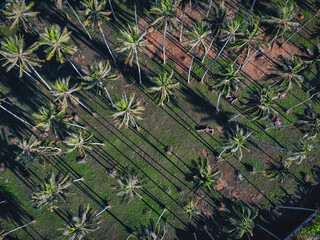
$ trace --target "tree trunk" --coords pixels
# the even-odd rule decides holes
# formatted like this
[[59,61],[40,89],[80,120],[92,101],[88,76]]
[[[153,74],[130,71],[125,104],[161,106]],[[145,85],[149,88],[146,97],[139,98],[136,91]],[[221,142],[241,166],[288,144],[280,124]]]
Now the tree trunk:
[[116,61],[115,57],[114,57],[112,52],[108,44],[103,31],[101,27],[101,25],[98,21],[98,25],[103,38],[106,46],[109,52],[112,57],[112,58],[114,61],[115,63]]
[[222,95],[222,93],[219,93],[219,94],[216,107],[216,111],[219,112],[220,111],[219,106],[220,99]]
[[204,74],[201,80],[201,83],[205,82],[204,81],[204,79],[206,75],[209,71],[214,63],[216,62],[223,51],[224,49],[227,45],[231,39],[231,37],[229,37],[227,41],[226,41],[224,45],[219,52],[213,61],[212,61],[207,69]]
[[278,207],[277,205],[277,208],[288,209],[299,210],[310,211],[317,212],[320,210],[307,208],[297,207],[292,207],[279,205]]
[[137,12],[136,2],[134,0],[134,7],[135,21],[137,30],[138,36],[140,36],[139,29],[138,21]]
[[209,7],[208,5],[208,10],[206,16],[207,17],[208,17],[211,9],[212,4],[212,0],[210,0]]
[[130,234],[126,240],[129,240],[133,235],[134,234]]
[[112,206],[110,205],[107,206],[94,217],[98,217],[100,215],[109,208]]
[[284,42],[280,45],[282,46],[288,42],[293,36],[301,30],[311,21],[316,17],[317,17],[320,12],[319,9],[316,14],[311,18],[302,26],[295,32]]
[[16,228],[8,232],[3,234],[2,236],[4,237],[11,233],[16,231],[20,229],[30,225],[36,222],[34,219],[33,221],[29,223],[22,226]]
[[4,204],[8,202],[5,200],[2,201],[0,201],[0,204]]
[[52,90],[51,88],[48,84],[40,75],[29,62],[28,64],[29,66],[34,72],[43,83],[48,89],[49,91],[53,91]]
[[197,52],[199,45],[195,47],[191,60],[189,68],[188,75],[187,83],[190,84],[190,77],[193,64],[194,58]]
[[197,240],[197,237],[195,232],[193,232],[194,240]]
[[106,87],[104,87],[104,89],[112,105],[113,107],[114,105],[114,104],[108,91]]
[[300,105],[305,103],[306,102],[310,100],[315,96],[318,94],[320,94],[320,92],[315,92],[317,93],[312,94],[309,98],[297,104],[290,108],[286,111],[287,114],[294,108]]
[[186,5],[183,1],[182,5],[183,4],[182,14],[181,21],[180,35],[179,39],[180,43],[182,40],[183,28],[184,21],[185,11]]
[[67,60],[78,74],[82,79],[83,77],[83,76],[73,63],[67,56],[66,58]]
[[157,221],[155,225],[155,227],[156,229],[159,222],[163,215],[167,210],[168,209],[164,208]]
[[109,2],[110,8],[114,17],[117,22],[118,20],[113,9],[112,3],[111,0],[109,0]]
[[277,125],[268,127],[263,130],[266,131],[273,128],[279,128],[288,126],[292,126],[295,124],[285,124],[281,125]]
[[0,104],[0,108],[7,112],[13,116],[20,121],[26,124],[32,128],[34,128],[34,126],[28,122],[22,119],[10,111],[6,109],[6,108],[1,105],[1,102]]
[[242,115],[241,113],[238,114],[228,120],[228,122],[229,122]]
[[75,15],[81,25],[87,34],[90,39],[91,41],[92,39],[92,37],[91,36],[84,25],[80,19],[78,15],[71,5],[69,4],[68,0],[65,0],[67,5],[69,6]]
[[215,240],[205,227],[203,228],[210,238],[211,240]]
[[84,178],[82,177],[74,180],[73,181],[73,182],[84,181]]
[[130,114],[132,121],[133,121],[135,126],[138,131],[140,130],[140,129],[135,120],[133,116],[131,115]]
[[135,47],[136,62],[138,68],[139,80],[139,84],[142,85],[142,79],[140,67],[138,55],[138,52],[136,48]]
[[94,115],[96,114],[93,112],[80,101],[75,97],[71,95],[72,99],[73,99],[77,102],[91,114]]
[[215,39],[215,37],[212,37],[212,39],[210,43],[209,47],[205,53],[203,58],[201,62],[202,64],[204,62],[206,57],[212,46]]
[[163,63],[166,64],[165,47],[165,40],[166,36],[167,24],[167,18],[165,21],[163,35]]
[[65,122],[63,122],[64,124],[77,127],[82,129],[87,130],[87,128],[76,124]]
[[271,147],[275,148],[280,150],[289,151],[288,149],[284,148],[283,148],[276,146],[266,143],[265,143],[251,139],[252,138],[247,138],[247,140],[255,143]]
[[281,239],[266,229],[260,225],[258,224],[256,224],[256,226],[263,230],[275,238],[279,240],[281,240]]

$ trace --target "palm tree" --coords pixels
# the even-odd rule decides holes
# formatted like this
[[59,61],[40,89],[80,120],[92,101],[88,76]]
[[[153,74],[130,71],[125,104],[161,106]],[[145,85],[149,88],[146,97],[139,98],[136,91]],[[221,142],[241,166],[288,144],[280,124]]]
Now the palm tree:
[[292,156],[286,159],[291,163],[293,161],[297,161],[297,164],[300,164],[303,160],[307,159],[307,155],[308,155],[314,151],[315,147],[314,145],[303,139],[302,140],[301,138],[300,143],[295,143],[295,149],[294,149],[290,151]]
[[116,195],[120,197],[124,200],[127,198],[134,198],[134,196],[138,196],[141,200],[142,196],[137,192],[137,190],[142,188],[141,182],[137,175],[132,171],[131,171],[127,169],[121,173],[117,176],[117,182],[113,188],[117,191]]
[[260,32],[259,25],[259,19],[255,22],[251,21],[251,22],[247,28],[244,32],[244,34],[239,35],[236,41],[231,45],[230,49],[239,49],[239,54],[244,54],[245,60],[249,57],[250,51],[251,49],[255,49],[265,44],[264,34]]
[[197,215],[201,213],[198,209],[197,205],[199,201],[197,198],[197,200],[195,199],[191,199],[185,206],[184,208],[185,214],[186,212],[189,216],[189,220],[191,220],[192,216],[195,214]]
[[285,181],[286,176],[290,174],[289,168],[291,164],[291,162],[289,161],[285,161],[281,155],[278,160],[277,159],[276,164],[268,162],[269,166],[263,173],[265,176],[272,180],[275,179],[277,179],[279,183],[283,183],[284,179]]
[[236,62],[232,62],[234,63],[228,65],[225,67],[221,68],[221,74],[218,75],[216,79],[214,79],[218,82],[212,86],[217,89],[219,92],[218,100],[217,101],[216,109],[219,113],[219,104],[221,96],[225,96],[228,97],[232,94],[232,91],[238,91],[240,81],[244,81],[245,79],[244,77],[240,76],[239,71],[241,70],[241,66],[237,67],[236,66]]
[[141,105],[141,100],[137,100],[135,96],[135,94],[131,94],[128,99],[127,94],[123,94],[123,97],[115,103],[115,108],[116,112],[112,116],[115,122],[116,126],[120,129],[123,125],[127,128],[129,124],[129,122],[137,128],[138,132],[140,128],[138,126],[135,119],[141,120],[142,118],[138,116],[144,111],[144,107],[139,105]]
[[34,7],[34,2],[30,2],[29,5],[26,5],[25,0],[8,0],[6,4],[6,7],[4,11],[3,9],[3,12],[7,19],[13,21],[12,25],[11,25],[10,29],[12,29],[17,26],[21,25],[23,26],[25,31],[27,32],[29,28],[34,29],[29,21],[30,18],[34,18],[35,17],[40,13],[32,11],[33,5]]
[[246,107],[246,111],[245,112],[252,117],[252,120],[263,119],[267,119],[265,118],[269,117],[271,112],[277,112],[275,109],[277,105],[276,106],[275,100],[278,99],[279,95],[270,90],[269,86],[268,86],[261,89],[257,89],[247,98],[247,102],[245,103]]
[[173,0],[173,4],[170,0],[159,0],[159,6],[153,6],[150,11],[150,14],[157,16],[156,20],[151,24],[154,25],[159,23],[163,29],[163,63],[166,64],[165,45],[165,41],[167,29],[168,28],[170,29],[174,27],[173,22],[177,17],[177,13],[176,13],[175,9],[178,4],[177,0]]
[[69,87],[69,82],[71,77],[66,77],[68,78],[57,79],[54,86],[53,87],[53,91],[52,89],[51,93],[55,98],[56,96],[55,102],[57,102],[57,101],[63,105],[61,106],[68,106],[68,99],[71,103],[75,104],[78,104],[78,98],[74,97],[72,94],[75,92],[79,91],[81,87],[79,87],[76,85],[70,88]]
[[207,25],[202,21],[198,22],[196,22],[191,30],[186,33],[189,38],[192,38],[186,42],[191,46],[190,52],[191,51],[193,50],[193,52],[189,68],[188,77],[188,85],[190,82],[190,77],[192,69],[194,58],[196,55],[200,47],[203,46],[205,54],[207,52],[207,48],[208,46],[206,42],[206,38],[210,33],[211,35],[211,31]]
[[66,153],[70,153],[74,151],[76,149],[80,157],[81,158],[85,159],[87,154],[87,151],[92,150],[92,146],[95,145],[105,146],[104,145],[104,143],[97,143],[92,141],[93,134],[89,135],[88,136],[87,132],[80,130],[78,134],[76,133],[72,133],[63,141],[67,146],[68,147],[66,151]]
[[148,92],[150,93],[154,93],[154,96],[159,105],[163,106],[165,101],[170,102],[170,96],[173,95],[172,89],[173,90],[179,86],[179,82],[174,83],[172,79],[173,77],[173,71],[172,69],[170,76],[167,71],[162,74],[159,74],[158,76],[151,79],[151,81],[157,85],[149,88],[148,87]]
[[142,82],[141,73],[139,61],[138,53],[145,44],[144,35],[139,36],[137,27],[129,26],[123,30],[121,30],[120,35],[118,39],[119,42],[121,42],[121,46],[116,49],[117,52],[126,52],[128,53],[127,57],[125,61],[125,64],[129,64],[131,68],[132,64],[134,57],[136,58],[136,62],[138,69],[139,79],[139,83],[141,86]]
[[242,160],[243,152],[243,150],[249,150],[248,148],[248,144],[247,140],[252,134],[252,132],[246,132],[245,129],[239,127],[239,125],[236,125],[236,129],[231,129],[228,131],[226,131],[227,137],[226,141],[226,145],[223,150],[219,155],[220,158],[224,152],[227,151],[227,154],[238,154],[239,156],[239,160]]
[[70,38],[71,32],[67,31],[67,28],[64,28],[61,32],[61,29],[59,25],[53,25],[53,26],[45,28],[43,33],[40,36],[40,40],[35,44],[39,46],[45,45],[46,46],[45,53],[47,53],[46,60],[51,60],[53,56],[56,56],[56,60],[61,63],[65,63],[65,58],[72,66],[80,76],[82,76],[81,74],[68,57],[73,54],[77,49],[78,48],[70,43]]
[[292,59],[290,59],[286,58],[281,55],[280,56],[280,62],[275,64],[275,68],[269,69],[270,73],[271,73],[267,78],[271,80],[276,81],[271,85],[273,86],[278,85],[278,87],[283,89],[286,92],[291,90],[293,85],[294,84],[298,85],[301,89],[301,85],[304,81],[305,80],[303,74],[302,76],[303,71],[306,67],[303,63],[301,59],[294,55]]
[[63,228],[57,229],[63,231],[63,235],[67,237],[68,239],[77,240],[87,239],[88,234],[97,230],[100,228],[99,225],[102,221],[103,220],[99,220],[99,214],[98,217],[96,213],[91,207],[90,209],[89,203],[86,208],[82,205],[79,206],[78,213],[79,214],[75,215],[71,212],[68,213],[68,221],[64,223],[65,227]]
[[240,26],[240,24],[238,21],[234,20],[232,21],[231,21],[227,24],[227,28],[225,29],[223,29],[221,37],[223,42],[225,42],[223,46],[220,50],[216,56],[211,62],[205,72],[201,79],[201,82],[199,83],[204,83],[204,79],[207,74],[211,68],[213,64],[217,61],[221,54],[229,43],[229,42],[234,43],[235,43],[236,37],[237,36],[242,34],[238,33],[237,32]]
[[112,73],[111,72],[111,67],[108,60],[106,62],[104,65],[101,61],[98,65],[95,61],[94,65],[90,66],[89,65],[88,71],[84,71],[85,75],[82,79],[86,81],[86,85],[84,88],[85,90],[92,89],[96,89],[100,96],[101,92],[101,89],[105,91],[112,105],[114,105],[114,104],[109,93],[107,89],[108,83],[109,82],[114,81],[118,79],[118,76]]
[[44,182],[39,185],[37,190],[33,193],[32,198],[32,202],[34,202],[37,208],[41,209],[41,208],[45,206],[52,213],[54,209],[58,208],[58,204],[62,201],[65,201],[68,195],[68,188],[71,186],[72,182],[68,175],[64,176],[61,174],[56,175],[52,172],[45,180]]
[[210,187],[219,179],[221,175],[219,171],[219,169],[212,169],[206,158],[198,158],[200,159],[196,162],[197,161],[192,161],[193,166],[192,166],[191,170],[191,174],[193,183],[193,188],[197,190],[200,186],[208,188],[209,190],[213,189]]
[[43,146],[43,143],[37,139],[35,135],[33,135],[28,139],[23,139],[18,141],[17,146],[19,149],[19,153],[16,158],[16,160],[20,162],[27,168],[37,159],[41,160],[41,158],[60,154],[62,152],[60,148],[56,147],[47,146]]
[[110,20],[110,18],[108,17],[111,13],[112,12],[104,11],[106,4],[106,0],[100,0],[102,1],[96,0],[82,0],[81,3],[84,9],[83,13],[86,19],[84,23],[85,25],[86,26],[90,24],[91,24],[92,28],[93,29],[97,23],[101,33],[106,46],[114,62],[116,62],[116,60],[110,48],[102,28],[101,26],[103,20]]
[[270,42],[272,42],[278,38],[283,38],[285,33],[292,30],[296,28],[300,25],[295,19],[295,14],[294,5],[291,3],[275,3],[275,4],[271,9],[271,10],[274,14],[274,16],[263,16],[261,19],[261,23],[264,23],[269,26],[270,29],[272,29],[272,37]]
[[204,21],[208,23],[211,27],[211,31],[212,39],[209,46],[208,50],[206,51],[204,56],[202,60],[202,64],[203,63],[208,52],[209,52],[216,37],[220,35],[224,29],[227,29],[228,25],[232,18],[232,16],[231,12],[226,9],[225,5],[225,1],[223,0],[222,3],[218,4],[218,7],[214,9],[213,15],[204,19]]
[[137,229],[136,237],[140,240],[162,240],[166,239],[168,231],[167,225],[165,224],[162,229],[161,226],[159,224],[161,218],[166,210],[166,208],[165,208],[162,213],[159,217],[156,223],[151,219],[148,225],[141,225],[141,230]]
[[314,63],[318,68],[320,65],[320,43],[318,43],[311,48],[307,48],[306,51],[307,56],[306,54],[299,56],[301,55],[297,56],[301,58],[301,59],[307,66],[309,69]]
[[65,135],[67,131],[65,123],[70,121],[72,117],[68,116],[65,112],[65,107],[62,106],[58,107],[56,106],[52,103],[51,102],[47,108],[43,106],[40,108],[38,113],[34,113],[33,116],[35,118],[36,126],[34,127],[40,127],[46,132],[52,131],[55,135],[57,135],[61,137]]
[[308,139],[315,140],[318,135],[320,132],[320,114],[316,113],[311,106],[310,104],[309,106],[306,110],[305,108],[305,113],[302,117],[300,121],[300,123],[301,123],[307,127],[307,130],[303,138]]
[[242,201],[237,201],[233,204],[231,213],[226,215],[226,221],[228,222],[228,226],[226,226],[222,229],[230,236],[236,239],[240,239],[246,234],[250,240],[250,236],[253,236],[253,229],[255,226],[254,220],[258,215],[258,210],[254,208],[255,209],[252,209],[244,205]]
[[25,43],[24,39],[22,35],[16,35],[4,39],[6,40],[1,42],[0,54],[3,55],[6,61],[2,66],[8,66],[6,71],[10,71],[14,66],[19,66],[19,77],[22,77],[24,71],[29,72],[33,71],[49,90],[51,90],[51,88],[35,69],[34,66],[40,67],[39,63],[41,60],[30,56],[33,52],[35,50],[35,46],[32,46],[25,50]]

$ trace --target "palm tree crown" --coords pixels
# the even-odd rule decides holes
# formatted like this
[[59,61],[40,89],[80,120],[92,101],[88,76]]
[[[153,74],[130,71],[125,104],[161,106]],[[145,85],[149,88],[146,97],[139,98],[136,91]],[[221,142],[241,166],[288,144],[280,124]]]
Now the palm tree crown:
[[137,100],[135,96],[135,94],[130,94],[129,99],[125,93],[122,98],[115,103],[115,107],[117,112],[112,115],[117,127],[118,126],[120,129],[123,125],[128,128],[129,122],[138,129],[139,129],[135,120],[135,118],[139,120],[143,119],[142,118],[138,116],[141,114],[144,109],[144,107],[139,105],[141,105],[141,100]]
[[269,69],[270,73],[271,73],[268,77],[268,78],[276,82],[272,85],[277,85],[281,88],[286,91],[290,91],[291,90],[294,83],[300,87],[301,87],[301,85],[304,81],[305,80],[302,74],[306,66],[303,63],[301,59],[294,55],[292,59],[285,58],[281,54],[280,59],[280,63],[276,63],[276,68]]
[[173,82],[172,77],[173,79],[173,72],[172,70],[170,75],[166,72],[162,74],[160,74],[156,77],[152,78],[152,82],[157,85],[149,88],[148,87],[148,92],[150,93],[154,93],[154,95],[158,104],[163,106],[165,101],[169,102],[170,100],[170,95],[174,95],[173,94],[172,90],[178,87],[179,83],[178,82],[174,83]]
[[5,10],[3,10],[4,15],[10,20],[14,21],[13,22],[10,28],[12,29],[16,26],[22,24],[24,28],[25,31],[28,31],[29,26],[28,23],[28,19],[36,16],[39,12],[33,12],[32,9],[33,5],[34,7],[34,2],[30,1],[29,5],[26,5],[25,0],[10,0],[8,1],[7,1]]
[[84,9],[83,13],[86,19],[84,23],[86,26],[90,24],[91,24],[92,28],[94,28],[95,24],[101,25],[102,24],[102,20],[110,20],[110,18],[108,16],[112,13],[108,11],[104,11],[106,5],[106,1],[104,0],[98,1],[100,0],[82,0],[81,3],[85,10]]
[[36,48],[34,46],[28,47],[30,48],[25,49],[25,43],[24,39],[22,35],[16,35],[12,37],[5,38],[5,41],[1,42],[1,45],[0,54],[4,56],[6,60],[6,61],[3,65],[3,66],[7,66],[8,64],[7,71],[10,71],[14,66],[18,65],[19,67],[19,77],[22,77],[23,73],[24,70],[30,73],[32,68],[29,66],[40,66],[39,62],[41,61],[37,59],[30,56]]
[[73,54],[77,49],[78,48],[70,43],[70,38],[71,32],[66,29],[68,28],[64,28],[61,32],[61,29],[59,25],[53,25],[53,26],[45,28],[43,33],[40,35],[40,39],[38,43],[39,46],[45,45],[47,47],[45,51],[47,53],[46,60],[51,60],[54,55],[56,55],[56,60],[61,63],[65,63],[65,57],[69,57],[68,56]]
[[252,236],[253,236],[253,229],[255,226],[254,220],[258,215],[258,210],[256,209],[252,209],[246,206],[240,201],[236,201],[232,207],[232,210],[230,214],[230,215],[225,216],[228,223],[228,226],[226,226],[222,229],[228,234],[236,239],[241,239],[245,233],[246,234]]
[[93,232],[99,229],[99,224],[100,224],[102,220],[99,220],[99,216],[96,216],[96,212],[93,209],[92,210],[88,204],[86,208],[82,205],[79,206],[78,214],[76,215],[70,212],[68,215],[68,221],[64,223],[65,227],[63,228],[58,229],[62,231],[63,231],[63,235],[67,237],[71,240],[78,240],[87,239],[87,235],[91,232]]
[[38,190],[34,192],[33,197],[32,195],[32,200],[36,205],[39,208],[43,208],[41,207],[45,206],[49,209],[48,210],[52,212],[55,208],[58,208],[57,204],[61,201],[65,201],[68,194],[67,189],[71,186],[72,182],[68,176],[63,176],[60,174],[56,175],[52,172],[38,188]]
[[276,3],[274,7],[272,7],[272,12],[274,12],[274,16],[269,16],[263,17],[261,18],[261,22],[266,24],[272,29],[272,33],[273,37],[272,37],[271,41],[273,41],[279,37],[283,37],[286,32],[298,27],[299,23],[295,20],[294,21],[295,17],[294,5],[291,3]]
[[57,79],[54,86],[53,87],[52,91],[50,91],[53,96],[57,98],[56,99],[55,101],[59,101],[62,105],[64,107],[68,106],[68,99],[71,103],[75,104],[78,104],[78,101],[76,101],[77,98],[71,94],[74,94],[72,93],[79,91],[81,87],[79,87],[76,85],[70,88],[69,86],[69,82],[71,77],[66,77],[68,78]]

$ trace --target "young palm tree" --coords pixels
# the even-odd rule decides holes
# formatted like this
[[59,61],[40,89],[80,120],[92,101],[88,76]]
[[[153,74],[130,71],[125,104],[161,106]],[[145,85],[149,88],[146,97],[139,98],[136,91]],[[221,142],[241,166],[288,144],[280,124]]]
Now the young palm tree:
[[86,208],[82,205],[80,205],[78,211],[78,215],[75,215],[71,212],[68,213],[68,221],[64,223],[65,227],[63,228],[58,229],[58,230],[63,231],[63,235],[67,237],[68,239],[73,240],[78,240],[87,239],[88,234],[97,230],[100,228],[99,225],[102,221],[103,220],[99,220],[99,217],[94,210],[90,208],[89,203]]
[[244,54],[245,58],[245,61],[249,56],[251,48],[252,49],[256,49],[261,46],[265,44],[264,34],[260,32],[259,27],[259,19],[256,23],[252,21],[244,32],[244,34],[239,35],[236,41],[231,45],[230,49],[239,49],[239,54]]
[[232,62],[234,63],[230,64],[225,67],[221,69],[221,74],[218,75],[216,79],[214,79],[218,82],[212,86],[217,89],[219,92],[218,100],[217,101],[216,109],[219,113],[219,104],[221,96],[224,96],[229,97],[232,93],[232,91],[238,91],[240,81],[244,81],[245,79],[244,77],[240,76],[239,71],[241,70],[241,66],[237,67],[236,66],[236,62]]
[[120,129],[123,125],[127,128],[129,124],[129,122],[134,126],[135,126],[138,131],[140,129],[137,124],[135,118],[139,120],[143,119],[142,118],[138,116],[144,111],[144,107],[139,105],[141,105],[141,100],[137,100],[135,96],[135,94],[130,94],[129,99],[125,93],[122,98],[115,103],[115,108],[116,112],[112,116],[115,122],[116,126]]
[[239,156],[239,160],[242,160],[243,153],[243,149],[249,151],[247,139],[252,135],[252,132],[247,133],[244,129],[240,128],[239,125],[236,125],[236,129],[231,129],[228,131],[226,131],[227,137],[226,141],[226,145],[223,150],[219,155],[220,158],[224,152],[227,151],[227,154],[238,154]]
[[127,52],[127,57],[125,61],[125,64],[129,64],[131,68],[134,57],[136,58],[136,62],[138,69],[139,79],[139,83],[141,86],[142,82],[141,73],[139,61],[138,53],[145,44],[144,35],[139,36],[137,27],[129,26],[123,30],[121,30],[119,40],[117,41],[121,42],[121,46],[116,49],[117,52]]
[[291,163],[292,161],[296,161],[298,165],[299,164],[304,160],[307,159],[307,155],[308,155],[314,151],[315,147],[314,145],[305,140],[302,139],[301,138],[300,143],[295,143],[295,149],[292,150],[291,153],[292,156],[286,159]]
[[268,76],[268,79],[275,81],[272,85],[273,86],[278,85],[278,87],[283,89],[286,92],[291,90],[293,85],[294,84],[298,85],[301,89],[301,85],[304,81],[305,80],[303,74],[302,76],[303,71],[306,67],[301,60],[301,59],[296,56],[295,56],[291,59],[284,58],[281,54],[280,59],[280,63],[276,63],[276,68],[270,69],[268,70],[272,73]]
[[111,20],[108,16],[112,13],[104,10],[106,5],[106,0],[100,0],[102,1],[96,0],[82,0],[81,3],[84,9],[83,13],[86,19],[84,23],[86,27],[89,23],[92,27],[92,29],[94,28],[97,23],[99,25],[98,26],[104,40],[106,46],[114,62],[116,62],[116,60],[110,48],[102,28],[102,21],[105,20]]
[[177,16],[175,9],[178,4],[177,0],[173,0],[173,4],[170,0],[159,0],[159,5],[157,6],[153,6],[150,11],[150,15],[151,14],[156,16],[156,20],[151,25],[160,24],[162,29],[163,29],[163,63],[166,64],[165,45],[165,43],[167,28],[171,29],[174,27],[173,22],[173,20],[176,20]]
[[307,127],[307,130],[303,138],[308,139],[315,140],[318,135],[320,132],[320,114],[316,113],[310,105],[305,111],[305,113],[300,120],[300,124],[301,123]]
[[48,107],[41,107],[38,113],[34,113],[33,116],[35,118],[36,126],[34,127],[41,127],[45,132],[49,132],[50,131],[59,136],[62,137],[66,134],[67,130],[66,127],[67,125],[65,123],[70,121],[72,117],[68,116],[65,112],[65,107],[62,106],[58,107],[51,103]]
[[191,47],[190,51],[194,50],[193,51],[188,73],[188,85],[190,82],[190,77],[192,69],[194,58],[201,47],[201,45],[204,49],[205,54],[207,51],[208,46],[206,42],[206,38],[210,33],[211,35],[211,31],[207,25],[202,21],[198,22],[196,22],[191,30],[186,33],[189,38],[191,39],[186,42],[191,46]]
[[268,162],[269,166],[264,172],[263,170],[263,174],[271,180],[275,180],[274,179],[278,180],[279,183],[283,183],[284,179],[285,181],[286,176],[290,175],[289,166],[290,168],[290,161],[284,161],[281,155],[280,157],[276,162],[276,164]]
[[263,119],[267,119],[265,118],[269,117],[271,112],[278,112],[275,110],[277,105],[276,106],[275,100],[278,99],[279,95],[280,94],[276,94],[272,91],[271,91],[269,87],[265,87],[261,89],[256,89],[247,100],[246,104],[246,113],[252,117],[252,120]]
[[224,29],[227,29],[228,25],[232,18],[232,16],[231,12],[226,9],[225,5],[225,1],[223,0],[222,3],[218,4],[218,7],[214,9],[213,15],[204,19],[204,21],[208,23],[211,27],[211,33],[212,39],[209,46],[208,50],[206,51],[204,56],[202,60],[202,64],[203,63],[207,54],[210,50],[212,46],[215,39],[221,34]]
[[68,188],[71,186],[72,182],[68,175],[64,176],[61,174],[56,175],[52,172],[45,180],[41,185],[39,185],[37,190],[33,193],[32,198],[32,202],[34,202],[37,208],[41,209],[41,208],[45,206],[51,212],[58,207],[59,202],[64,201],[65,201],[67,196],[68,196]]
[[23,139],[18,141],[17,146],[19,149],[19,153],[16,158],[16,160],[20,162],[27,168],[37,159],[41,160],[42,157],[44,157],[56,155],[61,153],[61,149],[57,147],[45,146],[44,147],[42,142],[37,139],[35,135],[33,135],[28,139]]
[[94,65],[90,66],[89,65],[88,71],[84,71],[85,75],[82,79],[86,81],[86,86],[83,88],[86,90],[91,89],[95,89],[99,94],[100,96],[101,92],[101,89],[105,91],[112,105],[114,105],[114,104],[109,93],[107,89],[108,85],[108,82],[114,81],[118,79],[118,76],[112,73],[111,72],[111,67],[108,60],[104,65],[101,61],[98,65],[95,61]]
[[148,88],[148,92],[150,93],[154,93],[154,96],[159,105],[163,106],[165,101],[170,102],[170,96],[173,95],[172,89],[173,90],[179,86],[179,82],[174,83],[172,79],[173,77],[173,71],[172,69],[170,76],[167,71],[162,74],[159,74],[158,76],[151,79],[151,80],[156,86]]
[[163,240],[167,238],[168,229],[166,224],[165,224],[162,229],[161,226],[159,224],[161,217],[162,219],[163,214],[166,210],[165,208],[162,213],[159,217],[156,223],[151,219],[148,225],[141,225],[141,229],[137,229],[137,234],[136,232],[137,238],[137,239],[146,240]]
[[240,239],[246,234],[249,238],[250,240],[250,236],[253,236],[253,229],[255,226],[254,220],[258,215],[258,210],[254,208],[255,209],[252,209],[244,205],[242,201],[236,201],[232,207],[232,209],[231,213],[226,215],[226,221],[228,222],[228,226],[226,226],[222,229],[230,236],[236,239]]
[[29,28],[34,29],[29,21],[30,18],[34,18],[35,17],[40,13],[32,11],[33,5],[34,7],[34,2],[31,1],[28,5],[26,5],[25,0],[8,0],[6,4],[6,8],[3,11],[3,12],[7,19],[8,19],[14,22],[12,24],[10,28],[11,29],[15,28],[14,27],[22,25],[23,26],[25,31],[27,32]]
[[10,71],[14,66],[19,66],[19,77],[23,77],[23,72],[29,72],[33,71],[49,90],[51,90],[51,88],[35,69],[34,67],[36,66],[40,67],[40,60],[31,56],[36,47],[32,46],[25,50],[25,43],[24,39],[22,35],[14,35],[13,37],[5,38],[5,41],[1,42],[0,54],[3,55],[6,61],[2,66],[8,66],[6,71]]
[[78,104],[79,101],[78,98],[73,96],[72,94],[75,92],[79,91],[81,87],[79,87],[76,85],[70,88],[69,87],[69,82],[71,77],[66,77],[68,78],[57,79],[54,86],[52,91],[50,91],[53,96],[56,97],[55,102],[57,102],[57,101],[62,104],[61,105],[65,107],[68,106],[68,101],[69,101],[73,104]]
[[71,32],[66,30],[68,28],[64,28],[61,32],[61,29],[59,25],[53,25],[53,26],[45,28],[43,33],[40,35],[40,39],[38,43],[35,43],[39,46],[45,45],[46,46],[45,53],[47,53],[46,60],[50,60],[53,58],[52,57],[56,56],[56,61],[62,63],[64,63],[66,58],[69,62],[70,61],[68,57],[69,56],[73,54],[77,49],[78,48],[70,43],[70,38]]
[[117,192],[117,194],[116,195],[120,197],[124,200],[127,198],[133,198],[137,195],[141,200],[142,196],[137,192],[137,190],[142,188],[141,182],[137,175],[132,171],[131,171],[127,169],[121,173],[117,176],[117,182],[114,187],[114,188]]
[[196,161],[191,162],[193,163],[193,167],[191,169],[191,173],[193,184],[193,188],[197,190],[200,186],[208,188],[210,190],[212,189],[212,185],[219,179],[221,175],[219,171],[219,169],[212,169],[206,158],[199,158],[199,159],[196,163]]
[[218,59],[224,50],[227,45],[231,42],[231,43],[235,43],[236,37],[237,36],[242,34],[237,32],[240,26],[240,24],[238,21],[232,20],[234,21],[230,21],[227,25],[227,29],[223,29],[221,37],[223,42],[225,42],[223,46],[218,53],[216,57],[212,60],[201,79],[201,83],[204,83],[204,79],[207,74],[211,68],[212,66]]
[[283,38],[285,33],[289,31],[293,30],[299,26],[300,25],[295,19],[295,15],[294,5],[291,3],[275,3],[275,4],[271,9],[271,10],[274,14],[274,16],[265,16],[261,18],[261,23],[264,23],[269,26],[272,31],[272,37],[270,42],[272,42],[278,38]]
[[190,221],[192,217],[195,213],[197,215],[201,213],[198,209],[197,205],[199,201],[198,199],[192,199],[185,205],[184,209],[185,210],[183,211],[189,215],[189,219]]
[[72,133],[63,141],[68,147],[66,151],[66,153],[70,153],[76,150],[81,158],[86,158],[87,154],[87,151],[92,150],[92,146],[95,145],[105,146],[104,145],[104,143],[97,143],[92,141],[93,134],[92,136],[92,134],[88,136],[86,132],[80,130],[78,134],[76,133]]

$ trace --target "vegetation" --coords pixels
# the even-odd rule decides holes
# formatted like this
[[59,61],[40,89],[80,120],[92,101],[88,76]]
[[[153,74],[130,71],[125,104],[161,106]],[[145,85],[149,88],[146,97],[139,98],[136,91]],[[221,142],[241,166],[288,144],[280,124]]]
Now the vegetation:
[[[87,0],[77,1],[5,0],[0,5],[0,90],[0,239],[162,239],[285,239],[304,218],[301,211],[315,212],[320,181],[319,147],[320,131],[319,47],[318,0],[299,1],[291,0],[250,1],[196,0],[173,1],[169,0]],[[317,234],[316,217],[312,228],[306,227],[305,234],[311,236]]]

